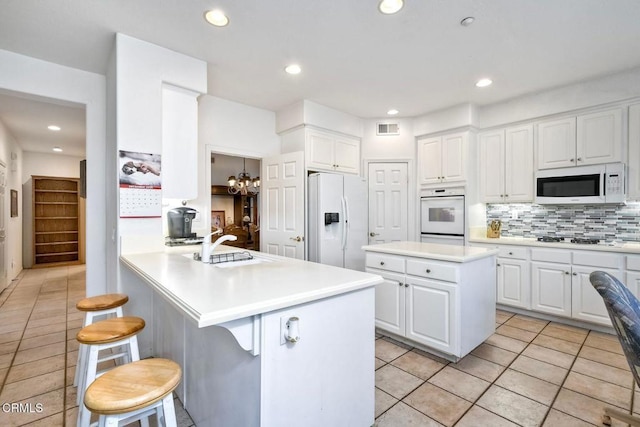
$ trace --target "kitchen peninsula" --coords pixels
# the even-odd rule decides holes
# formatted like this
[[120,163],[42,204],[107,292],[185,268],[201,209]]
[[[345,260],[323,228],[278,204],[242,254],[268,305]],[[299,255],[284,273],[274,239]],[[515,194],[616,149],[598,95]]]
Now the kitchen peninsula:
[[[374,286],[383,280],[376,275],[250,251],[255,258],[250,262],[207,264],[191,259],[190,254],[200,249],[199,247],[166,248],[140,253],[122,251],[121,262],[132,275],[140,279],[132,293],[151,293],[153,304],[153,356],[173,358],[183,369],[183,380],[176,392],[197,426],[228,426],[347,425],[368,426],[374,423]],[[215,254],[239,250],[235,248],[221,246]]]
[[376,328],[382,333],[451,360],[458,361],[495,332],[496,277],[496,249],[414,242],[394,242],[362,247],[366,252],[366,271],[381,275],[385,282],[376,287]]

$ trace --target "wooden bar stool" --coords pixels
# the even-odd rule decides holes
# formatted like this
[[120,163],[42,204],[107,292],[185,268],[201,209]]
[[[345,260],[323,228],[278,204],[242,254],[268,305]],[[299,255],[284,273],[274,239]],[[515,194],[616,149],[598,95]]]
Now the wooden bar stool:
[[[94,323],[95,319],[112,315],[119,317],[123,316],[122,306],[127,303],[129,298],[126,294],[113,293],[111,294],[98,295],[93,297],[85,298],[77,302],[76,309],[85,313],[85,317],[83,327],[88,325]],[[87,370],[85,365],[87,348],[85,345],[80,345],[78,352],[78,357],[73,385],[77,386],[80,379],[80,373]]]
[[84,405],[92,412],[99,414],[99,426],[117,427],[122,420],[122,425],[156,414],[159,426],[172,427],[177,427],[172,391],[179,385],[181,379],[181,367],[170,359],[152,358],[135,362],[115,368],[95,380],[86,391],[84,398]]
[[[97,377],[104,373],[104,371],[98,371],[98,364],[102,362],[120,360],[126,363],[140,360],[139,353],[137,335],[145,326],[145,321],[138,317],[125,316],[102,320],[86,326],[78,332],[76,337],[79,342],[87,346],[88,350],[86,356],[85,369],[81,374],[77,390],[79,407],[78,418],[78,427],[88,426],[90,415],[82,403],[85,390]],[[120,347],[121,351],[103,357],[99,357],[101,351],[115,348]]]

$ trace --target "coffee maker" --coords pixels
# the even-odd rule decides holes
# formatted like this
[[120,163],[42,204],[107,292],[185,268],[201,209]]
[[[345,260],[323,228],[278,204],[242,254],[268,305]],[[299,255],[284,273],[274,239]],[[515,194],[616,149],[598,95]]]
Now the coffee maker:
[[169,239],[186,239],[195,238],[196,234],[192,232],[192,221],[195,217],[197,212],[195,209],[187,207],[178,207],[170,210],[167,212]]

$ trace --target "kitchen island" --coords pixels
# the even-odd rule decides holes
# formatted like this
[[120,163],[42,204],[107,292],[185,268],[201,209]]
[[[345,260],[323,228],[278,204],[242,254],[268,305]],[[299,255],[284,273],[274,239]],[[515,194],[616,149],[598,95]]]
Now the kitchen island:
[[458,361],[495,332],[496,286],[496,249],[412,242],[395,242],[362,247],[366,252],[366,271],[381,275],[385,282],[376,287],[376,328],[382,333],[453,361]]
[[[183,367],[183,380],[176,392],[197,426],[313,426],[336,425],[370,426],[374,421],[374,286],[382,281],[380,276],[250,251],[254,261],[211,265],[192,260],[190,255],[197,247],[121,254],[124,291],[132,295],[130,310],[143,310],[151,337],[149,355],[171,358]],[[221,246],[215,253],[234,251],[239,249]]]

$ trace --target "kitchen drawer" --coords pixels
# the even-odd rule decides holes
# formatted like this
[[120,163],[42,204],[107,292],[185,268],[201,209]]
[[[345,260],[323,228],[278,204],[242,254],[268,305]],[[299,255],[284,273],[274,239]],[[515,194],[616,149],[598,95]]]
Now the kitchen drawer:
[[383,270],[396,272],[403,273],[405,272],[405,260],[403,257],[386,254],[378,253],[374,253],[368,252],[366,255],[366,267],[379,269]]
[[458,282],[458,267],[454,264],[433,261],[414,259],[407,259],[407,274],[444,281],[453,282]]
[[597,252],[595,251],[573,251],[573,265],[582,265],[591,267],[595,267],[619,269],[622,268],[623,260],[623,256],[618,254]]
[[567,248],[566,250],[558,249],[553,249],[531,248],[531,261],[539,261],[557,263],[562,263],[571,264],[571,251]]
[[626,258],[626,269],[629,270],[640,271],[640,255],[627,255]]
[[528,257],[528,248],[525,247],[501,246],[498,247],[499,251],[498,257],[515,259],[519,259],[526,260]]

